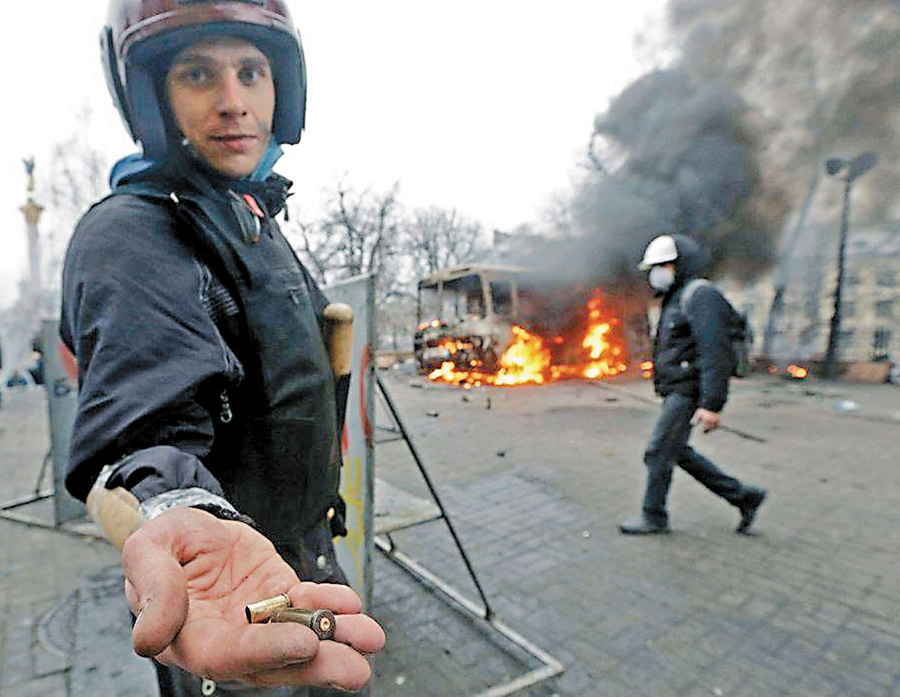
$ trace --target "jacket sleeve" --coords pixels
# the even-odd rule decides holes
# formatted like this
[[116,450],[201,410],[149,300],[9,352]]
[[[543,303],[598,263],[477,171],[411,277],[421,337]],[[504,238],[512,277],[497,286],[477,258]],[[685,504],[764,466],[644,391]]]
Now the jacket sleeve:
[[221,486],[201,461],[211,448],[214,436],[215,400],[220,388],[241,378],[240,363],[223,341],[203,302],[210,274],[177,239],[171,217],[165,208],[132,196],[113,196],[90,210],[80,222],[69,245],[63,271],[61,337],[77,358],[79,393],[65,484],[74,496],[84,500],[104,466],[116,464],[107,486],[125,486],[142,501],[169,490],[199,487],[221,496]]
[[730,309],[727,302],[718,289],[711,285],[706,284],[693,291],[686,305],[685,311],[696,345],[700,392],[698,407],[719,413],[724,407],[727,400],[729,383],[732,368],[728,324]]

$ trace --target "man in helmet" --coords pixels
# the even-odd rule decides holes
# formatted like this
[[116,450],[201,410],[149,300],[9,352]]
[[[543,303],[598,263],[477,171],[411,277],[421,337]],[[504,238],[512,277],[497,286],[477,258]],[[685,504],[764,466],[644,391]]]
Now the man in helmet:
[[[662,411],[645,451],[644,459],[648,472],[641,516],[618,526],[623,534],[653,534],[670,532],[666,503],[674,466],[678,465],[710,490],[738,508],[740,516],[737,532],[747,533],[766,494],[763,489],[744,485],[687,445],[692,426],[702,424],[705,433],[720,427],[721,413],[727,399],[729,379],[732,373],[729,330],[730,305],[714,285],[705,282],[688,285],[700,272],[702,257],[700,246],[690,238],[680,235],[661,235],[649,242],[638,268],[649,272],[648,280],[655,293],[662,298],[653,351],[655,390],[663,399]],[[682,297],[686,289],[690,295]]]
[[[112,174],[113,193],[86,212],[72,237],[64,266],[61,337],[77,358],[80,391],[65,484],[92,509],[112,538],[122,541],[127,600],[136,616],[132,641],[138,654],[156,658],[161,693],[166,696],[225,694],[322,695],[318,687],[360,689],[372,674],[365,655],[381,649],[385,635],[375,621],[360,613],[360,599],[347,586],[333,554],[332,535],[340,531],[339,468],[333,378],[322,336],[325,299],[280,232],[274,218],[283,208],[291,182],[271,172],[283,144],[298,143],[303,126],[306,83],[302,46],[283,0],[112,0],[101,44],[110,92],[141,152],[118,162]],[[329,609],[339,614],[335,641],[321,641],[300,624],[248,625],[243,609],[248,603],[287,592],[294,606]],[[138,504],[140,528],[131,515]]]

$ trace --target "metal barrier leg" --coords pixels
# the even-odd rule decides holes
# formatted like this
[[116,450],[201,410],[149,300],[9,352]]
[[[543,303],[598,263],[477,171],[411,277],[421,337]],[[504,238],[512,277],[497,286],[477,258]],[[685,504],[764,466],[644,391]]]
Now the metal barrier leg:
[[445,522],[484,605],[484,619],[492,618],[493,612],[472,565],[466,553],[451,521],[416,449],[382,380],[376,374],[376,382],[393,419],[409,449],[412,456]]

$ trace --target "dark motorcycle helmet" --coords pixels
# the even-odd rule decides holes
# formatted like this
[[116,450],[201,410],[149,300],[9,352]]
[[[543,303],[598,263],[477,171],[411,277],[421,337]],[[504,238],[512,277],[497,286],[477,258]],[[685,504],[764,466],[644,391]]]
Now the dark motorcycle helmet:
[[115,104],[133,140],[141,144],[145,156],[155,160],[166,157],[172,135],[167,128],[168,108],[162,102],[162,79],[176,53],[198,40],[222,36],[238,37],[252,42],[267,55],[272,66],[276,95],[272,136],[280,144],[298,143],[304,126],[306,97],[306,69],[301,41],[284,0],[111,0],[106,24],[101,33],[102,60],[108,88]]

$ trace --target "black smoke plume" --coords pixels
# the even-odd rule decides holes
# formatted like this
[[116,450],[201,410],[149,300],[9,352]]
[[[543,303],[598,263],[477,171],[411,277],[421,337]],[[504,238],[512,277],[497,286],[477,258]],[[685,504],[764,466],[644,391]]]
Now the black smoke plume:
[[573,234],[569,239],[540,244],[540,249],[531,249],[524,263],[541,268],[550,276],[597,284],[633,273],[645,245],[656,235],[668,233],[688,234],[702,243],[711,260],[711,270],[724,269],[750,276],[769,266],[773,256],[772,239],[778,227],[782,208],[761,194],[761,180],[756,156],[757,146],[745,122],[746,107],[741,97],[723,81],[697,82],[681,69],[657,70],[638,79],[613,100],[607,110],[596,117],[591,142],[593,173],[582,182],[571,204]]
[[668,68],[645,75],[626,88],[597,119],[589,137],[591,174],[584,178],[570,202],[570,230],[550,244],[523,244],[522,263],[536,264],[555,277],[589,281],[632,272],[644,244],[659,232],[676,231],[692,235],[706,245],[713,258],[712,273],[753,280],[778,260],[780,278],[791,268],[813,278],[833,261],[840,208],[840,183],[826,176],[823,163],[830,157],[850,158],[869,149],[879,156],[879,165],[854,186],[852,226],[887,230],[900,213],[900,131],[897,120],[900,103],[900,4],[895,0],[728,0],[670,0],[667,6],[669,45],[677,55]]

